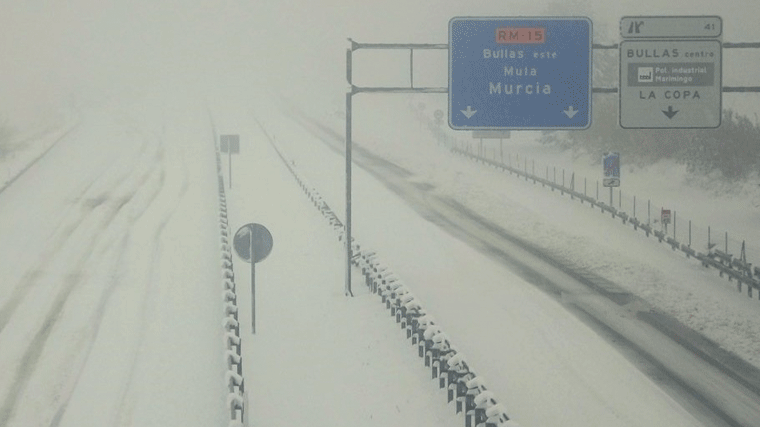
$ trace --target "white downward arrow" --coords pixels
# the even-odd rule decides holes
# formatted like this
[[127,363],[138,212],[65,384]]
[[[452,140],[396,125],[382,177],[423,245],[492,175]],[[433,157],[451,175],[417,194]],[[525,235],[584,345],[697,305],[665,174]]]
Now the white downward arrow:
[[471,106],[468,105],[466,110],[460,110],[466,117],[468,119],[472,117],[477,111],[478,110],[473,110],[472,111]]
[[575,110],[573,106],[571,105],[567,108],[569,109],[564,110],[564,112],[568,117],[572,119],[573,118],[576,113],[577,115],[578,110]]

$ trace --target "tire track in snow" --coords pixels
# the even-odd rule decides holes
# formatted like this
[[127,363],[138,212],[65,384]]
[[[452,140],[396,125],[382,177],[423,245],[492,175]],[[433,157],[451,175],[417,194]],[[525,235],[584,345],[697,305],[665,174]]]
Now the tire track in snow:
[[[86,197],[96,183],[99,183],[119,159],[113,157],[111,162],[80,191],[74,199],[76,201],[83,201],[82,205],[74,204],[68,206],[62,215],[52,234],[54,236],[53,241],[37,260],[36,265],[46,266],[54,258],[67,242],[69,237],[88,220],[93,211],[107,199],[106,193],[95,197]],[[0,334],[11,319],[16,310],[31,289],[40,280],[43,270],[35,266],[27,271],[9,296],[0,307]],[[131,168],[115,178],[114,183],[122,182],[131,172]],[[139,155],[143,155],[147,147],[147,140],[140,148]],[[88,211],[84,214],[73,210],[80,211],[84,207]]]
[[152,298],[157,287],[157,281],[149,279],[155,276],[160,258],[160,242],[163,237],[166,227],[175,215],[179,209],[180,202],[186,194],[189,188],[189,172],[184,151],[181,151],[182,165],[182,182],[178,193],[174,195],[170,194],[162,198],[167,199],[168,209],[162,213],[162,219],[157,225],[152,242],[152,252],[149,258],[150,262],[145,279],[147,281],[140,309],[141,309],[139,337],[134,350],[127,376],[128,380],[123,386],[118,399],[118,409],[114,417],[114,422],[110,425],[129,426],[133,425],[130,417],[134,408],[129,405],[128,399],[129,393],[133,386],[134,375],[139,361],[140,350],[143,345],[148,324],[148,314],[151,303],[155,302]]
[[[0,409],[0,426],[6,426],[12,417],[18,401],[34,371],[39,359],[70,294],[79,283],[80,273],[87,263],[99,241],[95,237],[105,232],[118,216],[125,215],[130,226],[140,218],[129,218],[129,214],[125,214],[124,210],[140,193],[146,183],[155,174],[163,156],[160,149],[154,153],[149,169],[141,172],[139,168],[129,167],[127,173],[119,176],[116,182],[119,186],[113,190],[118,197],[108,197],[107,193],[99,195],[88,212],[77,219],[75,223],[65,228],[59,239],[57,250],[48,253],[46,263],[61,256],[70,256],[61,253],[74,234],[81,229],[90,237],[82,251],[75,255],[75,261],[62,286],[44,317],[41,325],[25,349],[20,365],[16,371],[7,395]],[[148,144],[147,138],[143,145],[143,149],[137,157],[138,164],[144,162],[143,157],[150,154],[144,151]],[[149,199],[148,204],[142,208],[143,213],[158,193],[157,190]],[[86,230],[94,220],[98,223],[90,230]],[[29,289],[34,283],[25,283],[23,287]],[[135,182],[130,182],[129,178],[134,177],[136,172]],[[19,298],[16,308],[23,298]],[[40,278],[41,273],[35,277]]]
[[32,167],[43,158],[56,146],[63,140],[79,127],[81,123],[77,123],[67,130],[61,135],[46,149],[37,157],[35,158],[14,176],[3,185],[0,189],[0,194],[4,191],[9,187],[23,175]]
[[[166,189],[165,184],[165,179],[161,179],[161,185],[150,205],[146,206],[140,217],[144,216],[149,209],[161,200],[165,200],[170,207],[163,215],[153,234],[152,254],[149,258],[151,262],[147,270],[145,288],[141,309],[139,336],[137,340],[126,377],[129,381],[121,387],[118,399],[118,411],[114,416],[114,422],[110,425],[130,425],[130,422],[118,421],[126,418],[127,406],[126,401],[139,356],[139,350],[144,342],[147,325],[147,310],[156,282],[149,280],[153,276],[157,266],[159,242],[163,235],[166,226],[174,216],[179,207],[179,203],[185,195],[189,187],[189,171],[182,151],[182,182],[177,193],[164,196],[159,194]],[[83,356],[77,365],[75,378],[66,388],[65,396],[49,425],[51,427],[59,426],[68,408],[70,400],[81,378],[82,372],[87,364],[95,344],[109,302],[117,285],[114,280],[101,296],[96,310],[90,322],[91,327],[88,334],[88,344]],[[117,261],[110,271],[115,274],[125,257],[128,246],[128,235],[125,233]],[[161,173],[165,174],[168,165],[164,164]],[[162,137],[162,146],[166,145]]]

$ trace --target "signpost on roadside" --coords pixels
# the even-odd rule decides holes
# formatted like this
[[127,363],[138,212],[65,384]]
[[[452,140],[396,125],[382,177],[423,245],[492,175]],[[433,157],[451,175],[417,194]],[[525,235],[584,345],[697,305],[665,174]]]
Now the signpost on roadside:
[[669,223],[670,225],[671,219],[671,210],[669,209],[662,209],[661,212],[661,224],[662,222],[664,228],[664,232],[667,233],[667,227]]
[[603,154],[603,172],[604,176],[603,181],[603,187],[610,187],[610,206],[613,206],[613,187],[620,187],[620,157],[619,153],[613,152],[609,152]]
[[456,130],[516,129],[529,130],[548,129],[555,130],[586,129],[591,125],[592,21],[585,17],[537,17],[489,18],[454,17],[449,24],[449,126]]
[[720,39],[722,32],[722,19],[717,16],[629,16],[621,19],[620,62],[619,119],[621,128],[716,128],[720,126],[722,113],[722,47]]
[[260,224],[254,223],[249,223],[239,228],[235,234],[233,240],[233,246],[237,255],[245,261],[251,263],[251,304],[252,310],[251,314],[252,322],[252,332],[254,335],[256,330],[255,279],[255,264],[268,256],[273,246],[273,239],[271,234],[267,228]]
[[504,131],[484,130],[481,131],[472,131],[472,135],[473,139],[480,139],[481,152],[483,149],[483,139],[498,139],[500,147],[500,159],[503,164],[503,139],[509,139],[511,135],[509,130]]
[[231,162],[232,154],[239,154],[240,150],[239,143],[239,135],[235,134],[229,135],[220,135],[220,150],[222,153],[227,152],[228,154],[229,188],[233,187],[232,186],[232,175]]

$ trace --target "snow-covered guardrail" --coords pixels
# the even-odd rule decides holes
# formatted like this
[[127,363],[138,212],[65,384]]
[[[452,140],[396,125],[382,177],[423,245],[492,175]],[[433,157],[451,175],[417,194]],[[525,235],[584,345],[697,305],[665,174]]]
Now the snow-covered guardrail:
[[216,132],[214,136],[218,177],[220,245],[221,255],[220,262],[222,286],[222,296],[224,315],[222,324],[224,329],[224,358],[227,368],[224,379],[228,390],[226,402],[229,412],[229,427],[241,427],[245,425],[245,410],[246,394],[242,368],[242,354],[235,279],[233,267],[231,242],[232,236],[229,226],[225,190],[220,151],[216,141]]
[[623,224],[630,224],[636,230],[642,230],[647,236],[654,235],[660,243],[665,243],[675,250],[681,251],[689,258],[694,258],[700,261],[703,266],[716,268],[721,277],[727,277],[729,281],[736,280],[739,293],[743,290],[742,286],[746,285],[748,298],[753,296],[753,288],[758,291],[758,299],[760,299],[760,269],[754,267],[744,259],[739,258],[713,247],[703,253],[695,251],[691,246],[681,242],[659,230],[654,230],[650,225],[641,222],[627,213],[597,199],[575,190],[573,178],[570,187],[550,179],[538,176],[528,171],[527,167],[521,168],[490,159],[484,158],[467,150],[456,147],[449,147],[452,152],[459,155],[518,176],[558,191],[563,195],[567,194],[573,199],[577,199],[582,203],[587,202],[593,207],[598,207],[602,213],[610,213],[613,218],[620,218]]
[[588,202],[592,208],[599,208],[602,213],[609,213],[614,218],[620,218],[623,224],[631,225],[635,231],[641,230],[648,237],[653,234],[660,242],[669,245],[674,251],[678,250],[684,253],[688,259],[693,258],[701,262],[702,266],[717,268],[720,277],[725,277],[730,281],[736,280],[738,291],[742,292],[745,284],[748,297],[753,298],[753,290],[757,290],[758,297],[760,301],[760,269],[747,262],[746,253],[746,241],[731,239],[731,243],[739,253],[737,257],[729,252],[729,237],[727,231],[724,236],[725,243],[723,252],[716,248],[716,243],[711,238],[711,229],[708,225],[706,233],[708,249],[704,252],[698,252],[692,248],[692,222],[688,221],[688,234],[684,237],[685,231],[681,230],[683,242],[677,238],[675,212],[673,212],[672,237],[662,230],[655,230],[649,223],[636,219],[636,197],[633,197],[632,214],[622,210],[622,192],[618,196],[618,208],[615,208],[611,200],[609,204],[599,200],[599,187],[597,181],[596,198],[587,194],[585,179],[582,193],[576,190],[574,172],[566,185],[565,170],[560,171],[562,177],[558,178],[557,168],[553,168],[552,178],[548,166],[545,167],[545,176],[541,176],[536,171],[535,160],[530,165],[524,156],[520,163],[519,155],[514,163],[510,154],[506,164],[502,151],[500,160],[496,160],[496,151],[493,159],[486,158],[485,150],[481,148],[475,151],[470,143],[462,144],[451,141],[430,118],[417,109],[412,107],[421,123],[427,123],[428,128],[440,142],[449,148],[451,152],[517,176],[549,188],[553,191],[558,190],[561,195],[569,195],[571,199],[576,199],[582,203]]
[[[383,263],[375,252],[364,250],[352,239],[353,254],[357,254],[352,261],[356,268],[360,269],[365,279],[365,284],[371,293],[378,295],[389,311],[391,316],[405,333],[412,345],[417,347],[419,357],[423,359],[425,367],[430,367],[432,379],[437,379],[439,388],[447,388],[448,402],[456,401],[456,414],[464,413],[465,427],[519,427],[517,423],[509,419],[504,407],[485,386],[484,380],[475,373],[432,317],[396,274],[387,265]],[[261,129],[267,136],[273,148],[296,180],[300,187],[337,233],[341,242],[345,236],[343,224],[314,187],[308,185],[298,174],[295,167],[283,154],[259,122]]]

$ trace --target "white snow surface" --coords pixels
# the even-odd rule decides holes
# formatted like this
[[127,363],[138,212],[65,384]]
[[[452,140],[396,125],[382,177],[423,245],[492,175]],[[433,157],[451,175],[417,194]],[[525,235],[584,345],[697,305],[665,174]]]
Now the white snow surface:
[[[274,237],[273,253],[257,266],[257,334],[250,334],[249,265],[234,258],[238,286],[249,425],[454,426],[463,423],[377,298],[364,292],[357,273],[354,299],[343,296],[343,249],[272,151],[253,118],[262,122],[310,184],[315,185],[341,219],[344,215],[344,161],[280,110],[280,93],[342,135],[344,113],[346,36],[361,42],[446,43],[448,20],[455,16],[538,16],[553,12],[565,2],[521,2],[506,7],[503,1],[372,2],[181,2],[77,0],[63,3],[5,2],[2,12],[0,119],[25,124],[13,136],[12,150],[0,154],[0,189],[69,129],[74,129],[0,194],[0,426],[207,426],[228,424],[219,257],[217,181],[208,111],[215,117],[218,133],[241,134],[241,154],[233,158],[233,188],[228,191],[232,229],[253,221],[268,226]],[[701,424],[597,334],[555,301],[504,267],[424,219],[360,168],[354,168],[354,235],[363,246],[377,251],[414,293],[516,423],[524,427],[580,426],[697,426]],[[562,261],[603,275],[752,363],[760,367],[760,317],[757,300],[736,292],[736,285],[609,217],[547,189],[447,153],[415,118],[412,109],[423,103],[427,114],[446,107],[445,95],[354,96],[355,142],[409,170],[438,195],[452,197],[517,236],[524,237]],[[730,252],[737,254],[739,239],[747,239],[749,260],[758,263],[757,182],[738,188],[715,187],[714,177],[695,177],[669,162],[632,169],[623,158],[623,208],[630,213],[631,196],[638,195],[637,217],[643,219],[648,198],[655,218],[661,206],[677,211],[681,242],[688,218],[694,221],[695,249],[705,245],[705,227],[712,226],[714,243],[729,231]],[[565,13],[589,15],[594,21],[595,43],[617,42],[621,15],[683,15],[687,2],[625,0],[611,8],[605,1],[573,2]],[[536,132],[514,132],[505,145],[505,154],[576,173],[576,189],[586,176],[592,193],[600,161],[536,144]],[[725,42],[760,41],[755,0],[701,1],[688,3],[688,14],[723,16]],[[354,82],[360,85],[407,85],[407,52],[369,54],[355,53]],[[757,51],[734,49],[724,57],[724,85],[756,85]],[[416,52],[416,85],[446,86],[446,53]],[[754,118],[757,110],[756,94],[725,94],[723,104]],[[446,130],[461,141],[470,137]]]
[[[567,264],[591,271],[605,277],[652,304],[658,311],[669,314],[751,363],[760,367],[760,313],[757,291],[751,299],[746,296],[746,285],[739,294],[735,283],[719,277],[716,270],[703,268],[695,259],[687,260],[684,255],[616,219],[551,190],[452,154],[438,144],[433,136],[414,119],[411,110],[421,102],[419,97],[414,100],[377,96],[356,103],[354,130],[357,143],[413,172],[417,181],[433,185],[435,194],[451,197],[517,236],[526,239]],[[696,216],[703,212],[742,232],[753,233],[756,220],[747,215],[746,198],[697,191],[683,175],[683,169],[669,168],[664,164],[630,172],[631,191],[626,183],[625,191],[655,194],[655,198],[674,200],[690,207]],[[545,170],[545,165],[558,165],[558,173],[566,166],[568,186],[570,171],[576,170],[576,190],[583,185],[579,175],[598,176],[601,167],[582,158],[536,143],[537,132],[512,132],[512,138],[504,141],[505,163],[508,156],[537,159],[536,171]],[[387,197],[366,189],[359,178],[354,185],[357,236],[368,238],[372,247],[382,244],[397,248],[410,241],[406,232],[375,235],[377,216],[373,211],[385,205]],[[343,186],[325,181],[325,193],[329,203],[342,213],[345,195]],[[316,155],[302,144],[290,151],[305,168]],[[668,177],[681,185],[664,187],[658,185],[663,179],[651,170],[667,170]],[[334,114],[325,114],[322,118],[340,132],[342,121]],[[330,181],[340,180],[344,173],[338,162],[330,169]],[[407,261],[396,259],[399,264],[415,260],[406,273],[416,275],[419,265],[410,253]],[[310,172],[318,180],[328,173],[320,163]],[[361,196],[372,193],[371,200],[361,203]],[[426,97],[428,111],[437,105]],[[640,220],[646,221],[646,202],[643,215],[637,211]],[[468,136],[451,132],[464,142]],[[490,147],[498,149],[498,141],[492,142]],[[314,140],[308,147],[315,146],[322,144]],[[303,141],[306,136],[300,136],[291,138]],[[596,190],[589,184],[589,194]],[[694,244],[696,250],[707,250]]]
[[[397,272],[428,310],[439,320],[439,324],[507,409],[507,413],[522,425],[611,425],[615,426],[678,425],[689,426],[700,424],[607,343],[562,307],[561,303],[547,296],[501,266],[419,216],[394,195],[359,168],[355,168],[354,209],[358,242],[378,251],[390,268]],[[333,209],[342,217],[342,157],[329,152],[319,141],[289,120],[264,111],[258,115],[309,181],[318,188]],[[335,260],[332,294],[339,296],[342,291],[340,261]],[[443,169],[462,160],[448,155],[436,159],[436,164]],[[253,144],[265,144],[261,135],[245,137]],[[270,173],[263,184],[269,187],[276,181]],[[281,339],[278,345],[295,346],[291,340]],[[297,297],[291,294],[288,301],[295,307]],[[259,206],[262,218],[270,207]],[[367,296],[354,297],[360,305]],[[361,286],[361,279],[355,279],[354,288]],[[341,335],[335,332],[332,339],[339,340]],[[271,309],[292,309],[288,305]],[[288,214],[277,207],[280,216]]]
[[[0,195],[0,273],[0,426],[174,425],[220,425],[225,421],[218,241],[215,171],[210,126],[196,117],[204,117],[204,111],[169,105],[148,105],[145,99],[139,108],[104,106],[82,112],[82,123]],[[157,110],[163,112],[166,122],[155,120]]]
[[[189,100],[183,104],[101,107],[83,112],[81,126],[2,193],[2,330],[0,334],[1,415],[5,425],[218,425],[226,420],[215,173],[208,114]],[[343,297],[343,251],[331,229],[303,195],[252,118],[258,117],[309,182],[317,187],[339,217],[343,217],[343,159],[277,109],[237,110],[213,103],[217,132],[241,134],[241,154],[233,157],[232,188],[227,190],[232,230],[250,221],[267,225],[274,237],[273,253],[257,266],[257,335],[250,334],[248,265],[235,258],[241,317],[249,421],[253,424],[455,425],[461,422],[385,308],[361,287],[361,279],[355,275],[356,298]],[[519,425],[691,426],[700,424],[591,329],[563,309],[563,305],[420,216],[361,169],[355,168],[355,224],[358,241],[374,250],[402,278]],[[408,168],[442,194],[451,195],[514,233],[530,239],[562,259],[601,272],[673,315],[692,315],[720,344],[755,362],[757,305],[710,271],[620,225],[618,221],[524,181],[480,166],[443,150],[409,113],[409,99],[380,99],[357,120],[357,141]],[[331,112],[324,113],[336,129],[340,122]]]

